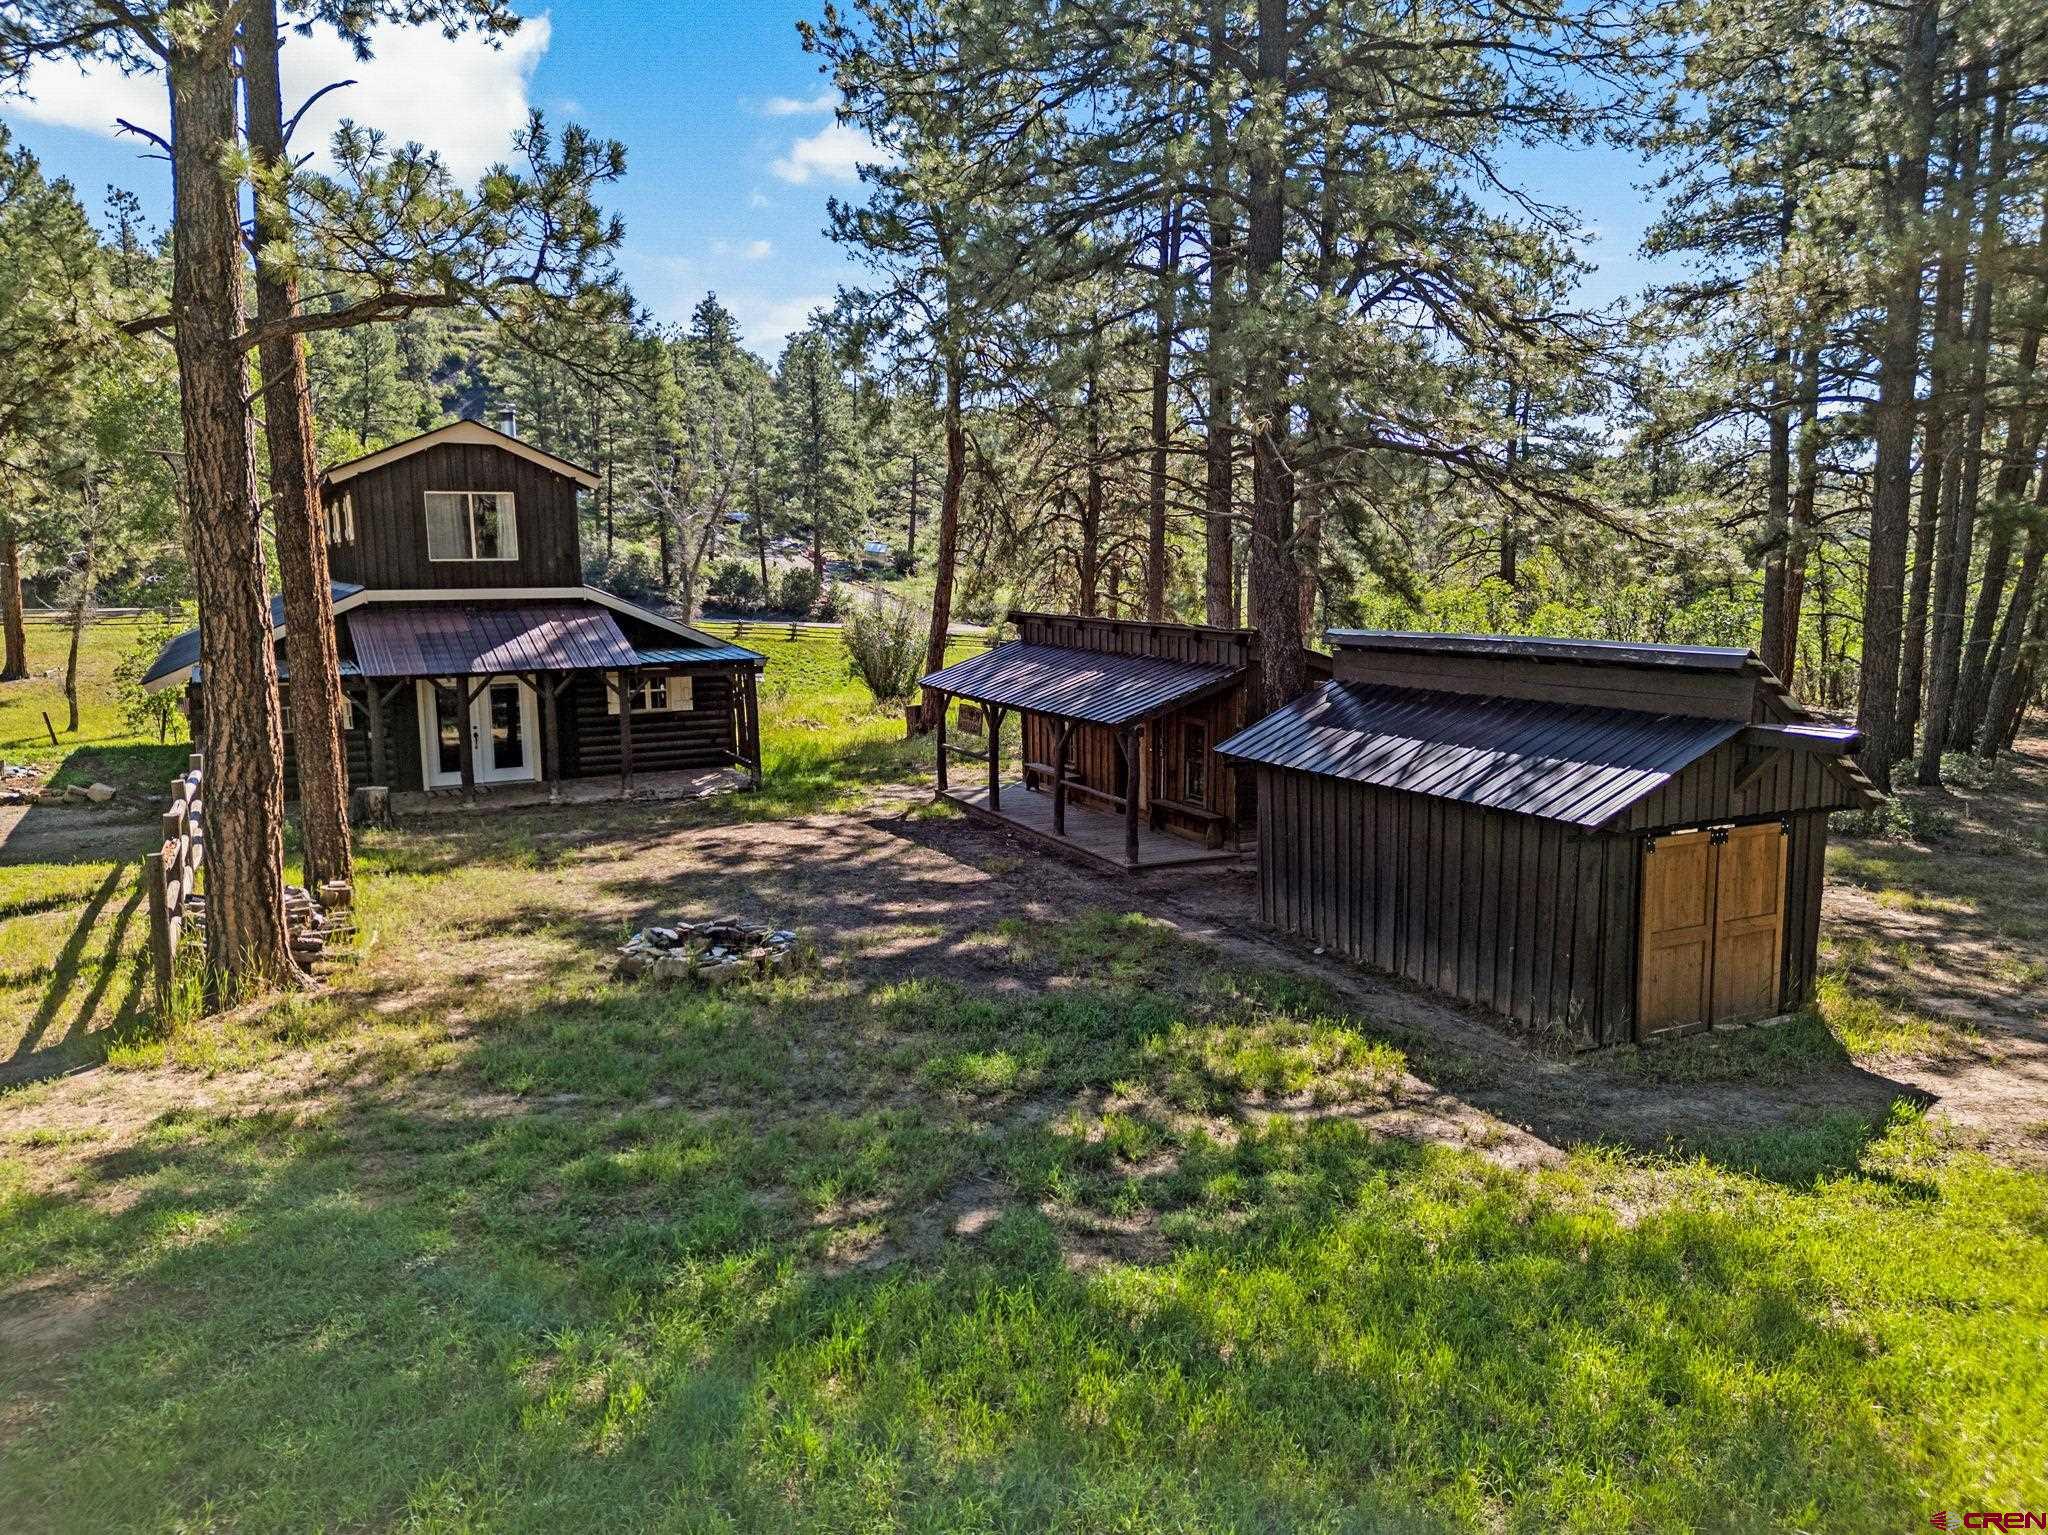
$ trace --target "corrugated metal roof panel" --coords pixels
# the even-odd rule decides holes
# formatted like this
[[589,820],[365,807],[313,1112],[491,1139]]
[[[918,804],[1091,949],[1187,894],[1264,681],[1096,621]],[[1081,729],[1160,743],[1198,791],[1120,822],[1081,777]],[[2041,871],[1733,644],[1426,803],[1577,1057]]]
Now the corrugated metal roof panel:
[[978,702],[1018,708],[1088,723],[1118,726],[1160,714],[1201,694],[1227,686],[1241,675],[1243,669],[1012,641],[926,676],[922,685]]
[[1473,635],[1392,631],[1331,629],[1326,636],[1333,648],[1394,651],[1487,657],[1516,657],[1575,662],[1667,667],[1684,670],[1738,671],[1756,663],[1751,651],[1739,648],[1569,639],[1528,636]]
[[595,604],[568,601],[482,606],[435,603],[375,605],[344,615],[361,674],[372,677],[477,676],[523,672],[630,668],[637,664],[636,654],[609,612]]
[[728,665],[763,665],[766,659],[761,654],[735,644],[712,646],[635,647],[636,664],[643,666]]
[[1747,727],[1741,722],[1561,703],[1429,691],[1372,684],[1329,682],[1219,744],[1217,751],[1233,758],[1585,826],[1602,825]]

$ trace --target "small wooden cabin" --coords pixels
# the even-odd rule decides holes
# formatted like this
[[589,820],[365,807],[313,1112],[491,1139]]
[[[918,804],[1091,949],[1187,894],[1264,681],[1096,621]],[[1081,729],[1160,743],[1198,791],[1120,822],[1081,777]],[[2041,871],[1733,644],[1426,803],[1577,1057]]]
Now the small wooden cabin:
[[1858,733],[1813,722],[1748,650],[1540,639],[1333,631],[1334,679],[1220,744],[1219,751],[1257,779],[1261,902],[1264,919],[1356,960],[1589,1046],[1759,1019],[1801,1006],[1813,993],[1828,814],[1878,802],[1878,793],[1853,762]]
[[[615,775],[624,789],[640,774],[738,765],[759,777],[758,654],[582,582],[577,495],[599,483],[592,472],[479,422],[462,420],[326,470],[321,481],[340,673],[349,708],[344,739],[350,781],[408,791],[459,791],[466,796],[497,786]],[[197,629],[167,644],[143,681],[151,689],[185,683],[195,740],[204,736],[204,699]],[[282,601],[273,598],[271,623],[281,680],[288,687]],[[296,782],[287,711],[284,767],[289,792]]]
[[[964,753],[947,738],[944,708],[937,721],[939,793],[1112,865],[1197,862],[1234,857],[1256,814],[1250,780],[1217,754],[1217,744],[1246,724],[1247,681],[1259,641],[1253,630],[1017,611],[1009,615],[1019,638],[925,677],[925,688],[978,705],[992,750],[972,753],[987,766],[986,785],[954,789],[948,779],[952,759]],[[1022,719],[1023,782],[1007,786],[1001,780],[1001,726],[1012,711]],[[1069,806],[1092,820],[1074,821]]]

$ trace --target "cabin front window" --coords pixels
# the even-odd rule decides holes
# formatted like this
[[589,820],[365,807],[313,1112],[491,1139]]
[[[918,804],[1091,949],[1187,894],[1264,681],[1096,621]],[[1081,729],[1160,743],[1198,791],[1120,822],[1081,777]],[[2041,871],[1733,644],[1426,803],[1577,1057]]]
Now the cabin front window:
[[434,491],[425,493],[429,559],[436,561],[502,561],[518,558],[514,495],[501,491]]
[[1206,797],[1206,727],[1202,722],[1188,721],[1184,727],[1183,752],[1183,800],[1192,804],[1204,804]]

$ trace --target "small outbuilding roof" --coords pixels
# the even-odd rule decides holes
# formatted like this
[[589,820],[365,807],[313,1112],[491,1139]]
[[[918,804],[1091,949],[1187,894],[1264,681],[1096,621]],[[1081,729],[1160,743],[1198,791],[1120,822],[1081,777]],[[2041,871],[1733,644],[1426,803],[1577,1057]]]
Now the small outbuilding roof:
[[1601,826],[1656,790],[1694,761],[1751,728],[1746,723],[1549,701],[1450,693],[1365,683],[1328,682],[1219,744],[1217,752],[1233,758],[1589,827]]
[[1606,663],[1700,671],[1732,672],[1761,667],[1751,652],[1743,648],[1521,636],[1495,636],[1392,631],[1330,629],[1326,636],[1333,648],[1342,649],[1530,659],[1599,664]]
[[970,700],[1094,724],[1118,726],[1149,718],[1230,686],[1244,674],[1241,668],[1013,641],[924,677],[921,685]]

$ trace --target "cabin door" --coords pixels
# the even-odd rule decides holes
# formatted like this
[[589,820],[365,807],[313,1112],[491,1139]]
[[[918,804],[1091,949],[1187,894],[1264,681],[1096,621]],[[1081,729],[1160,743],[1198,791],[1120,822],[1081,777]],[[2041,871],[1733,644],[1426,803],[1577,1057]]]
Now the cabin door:
[[1777,1010],[1785,904],[1786,835],[1782,825],[1771,823],[1657,837],[1645,850],[1643,860],[1637,1037],[1768,1016]]
[[514,679],[492,680],[471,702],[465,719],[457,684],[424,680],[418,683],[424,782],[431,788],[461,784],[461,729],[470,730],[474,781],[480,784],[538,779],[537,701],[531,687]]

